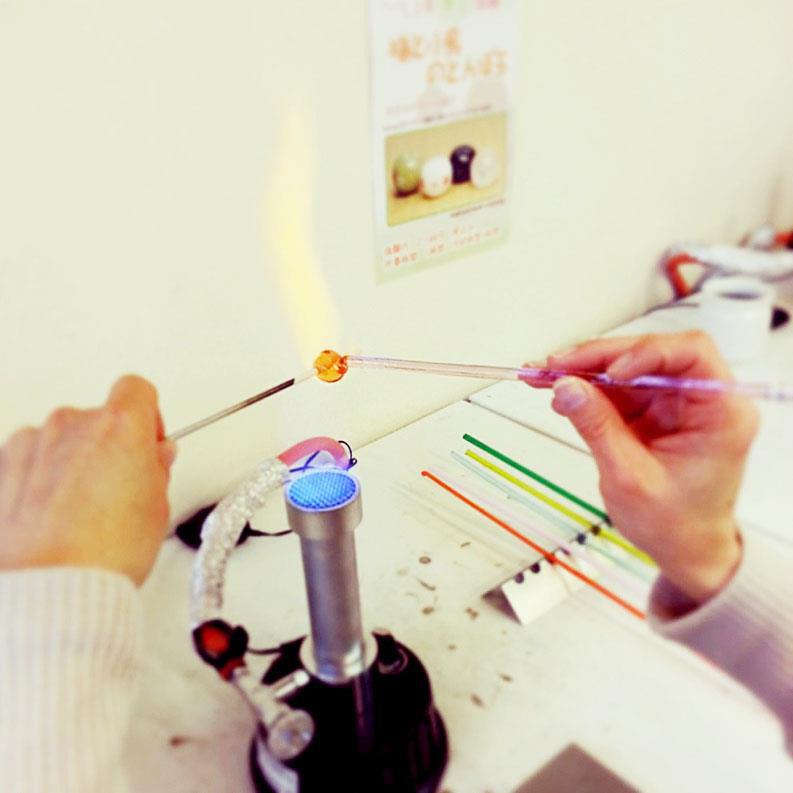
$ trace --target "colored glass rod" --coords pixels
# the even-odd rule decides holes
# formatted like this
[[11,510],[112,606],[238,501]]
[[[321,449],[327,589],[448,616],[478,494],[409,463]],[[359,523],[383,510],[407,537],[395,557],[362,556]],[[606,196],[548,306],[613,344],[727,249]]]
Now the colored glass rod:
[[[521,504],[562,531],[566,538],[581,543],[585,543],[587,548],[606,558],[645,583],[651,582],[652,578],[643,569],[628,563],[626,559],[621,558],[600,545],[592,542],[585,542],[589,537],[600,535],[601,531],[600,527],[596,525],[585,531],[580,532],[572,527],[551,510],[537,504],[529,498],[516,491],[497,477],[490,474],[481,467],[455,451],[451,451],[451,456],[457,462],[479,478],[499,490],[507,496],[508,501]],[[570,534],[571,530],[574,534],[571,538]]]
[[639,619],[644,619],[646,614],[610,590],[600,584],[574,567],[545,549],[504,521],[464,495],[430,471],[422,470],[421,475],[427,478],[462,502],[500,527],[544,557],[551,564],[557,565],[589,586],[593,588]]
[[628,587],[634,587],[638,584],[635,579],[629,579],[623,576],[621,571],[603,565],[590,551],[591,547],[578,541],[577,537],[586,536],[579,532],[576,537],[570,537],[563,539],[533,523],[527,521],[525,517],[519,514],[511,508],[512,504],[504,504],[490,499],[487,495],[466,489],[466,485],[454,484],[454,480],[442,471],[438,471],[436,475],[443,477],[461,493],[493,513],[498,514],[517,530],[527,533],[552,544],[550,553],[556,555],[560,550],[569,557],[574,557],[591,566],[599,574],[604,577],[609,577]]
[[543,503],[551,507],[586,529],[594,528],[592,521],[580,515],[563,504],[538,490],[471,450],[466,450],[465,455],[472,459],[480,465],[496,474],[513,485],[528,493]]
[[465,454],[485,468],[546,504],[584,528],[590,530],[648,565],[655,567],[655,562],[645,553],[614,532],[590,521],[563,504],[524,482],[483,457],[475,452],[467,450]]
[[586,510],[600,519],[609,522],[607,513],[551,481],[534,471],[467,433],[463,435],[463,440],[479,448],[507,465],[531,478],[553,491]]
[[345,371],[349,368],[385,369],[491,380],[521,380],[536,386],[549,386],[563,377],[574,376],[592,383],[600,387],[647,390],[676,391],[717,394],[728,393],[760,399],[779,401],[793,401],[793,386],[779,384],[738,382],[701,378],[682,378],[659,375],[644,375],[629,379],[616,379],[603,372],[589,372],[562,370],[530,366],[516,367],[420,361],[403,359],[354,355],[341,356],[333,351],[325,351],[337,356]]

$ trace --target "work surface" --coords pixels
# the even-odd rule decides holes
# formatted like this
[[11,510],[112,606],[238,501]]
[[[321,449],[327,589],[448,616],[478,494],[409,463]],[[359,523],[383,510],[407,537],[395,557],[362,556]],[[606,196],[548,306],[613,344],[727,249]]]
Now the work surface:
[[[462,450],[466,431],[515,456],[588,500],[600,505],[594,463],[588,455],[554,437],[553,426],[534,429],[515,412],[515,397],[500,400],[497,412],[482,405],[483,392],[472,401],[454,404],[357,451],[365,517],[356,534],[364,618],[368,627],[385,626],[419,655],[431,674],[437,703],[450,732],[451,758],[443,788],[454,793],[510,793],[568,744],[577,744],[633,787],[643,791],[776,791],[793,789],[793,765],[783,750],[778,725],[747,693],[695,656],[653,635],[649,627],[591,589],[578,591],[525,627],[481,595],[534,560],[536,555],[419,475],[424,467],[448,470],[460,481],[467,476],[450,457],[451,450]],[[135,791],[238,793],[251,790],[246,756],[253,718],[236,693],[195,657],[189,639],[186,593],[193,552],[170,540],[145,591],[148,655],[126,759]],[[228,568],[226,617],[247,625],[255,645],[268,646],[307,632],[308,623],[297,539],[288,537],[250,541],[236,551]],[[256,527],[273,531],[285,528],[283,507],[277,497],[254,521]],[[776,447],[763,436],[753,464],[766,466]],[[751,467],[748,484],[764,499],[760,473]],[[754,521],[776,514],[766,501],[750,515]],[[793,349],[793,332],[773,344]]]

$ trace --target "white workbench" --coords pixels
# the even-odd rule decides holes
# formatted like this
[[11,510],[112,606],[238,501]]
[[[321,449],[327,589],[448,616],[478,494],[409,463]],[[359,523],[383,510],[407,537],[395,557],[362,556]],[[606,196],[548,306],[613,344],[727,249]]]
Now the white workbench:
[[[534,554],[418,474],[423,467],[443,467],[466,479],[449,455],[451,449],[463,450],[461,435],[467,431],[520,459],[585,498],[600,504],[593,460],[555,437],[553,417],[537,431],[516,406],[546,397],[518,384],[521,396],[488,402],[488,391],[444,409],[357,451],[366,517],[356,533],[364,617],[369,627],[387,626],[419,655],[431,674],[437,703],[450,732],[451,758],[443,789],[455,793],[510,793],[568,744],[577,744],[636,789],[652,792],[752,791],[759,793],[793,789],[793,764],[783,751],[778,724],[746,693],[695,656],[650,634],[648,627],[592,590],[579,591],[525,627],[480,596],[534,559]],[[193,653],[188,631],[187,588],[193,553],[170,540],[145,591],[149,655],[126,757],[135,790],[150,793],[244,793],[251,790],[246,755],[253,724],[245,705]],[[290,537],[250,541],[235,551],[227,573],[227,618],[246,624],[256,645],[266,646],[306,633],[308,625],[297,539]],[[742,509],[756,521],[774,517],[784,491],[780,472],[785,440],[792,432],[786,417],[764,409],[765,430],[749,471]],[[255,526],[275,531],[285,526],[283,507],[277,499],[255,519]],[[768,365],[784,367],[784,340],[792,350],[793,330],[775,338]]]

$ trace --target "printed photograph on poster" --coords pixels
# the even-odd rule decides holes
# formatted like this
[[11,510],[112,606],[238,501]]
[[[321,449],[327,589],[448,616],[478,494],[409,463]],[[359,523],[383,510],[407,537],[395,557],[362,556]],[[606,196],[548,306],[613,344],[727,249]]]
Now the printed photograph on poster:
[[474,253],[503,240],[507,234],[510,170],[510,100],[517,56],[518,0],[370,0],[372,114],[376,275],[379,281],[417,271],[424,267]]
[[387,202],[387,222],[391,227],[436,213],[446,212],[502,196],[505,189],[505,169],[507,148],[506,131],[506,114],[501,113],[413,131],[388,137],[385,143]]

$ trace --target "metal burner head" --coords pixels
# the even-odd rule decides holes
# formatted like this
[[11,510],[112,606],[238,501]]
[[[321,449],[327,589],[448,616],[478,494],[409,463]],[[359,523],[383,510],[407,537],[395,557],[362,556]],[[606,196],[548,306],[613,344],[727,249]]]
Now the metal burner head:
[[337,469],[323,469],[307,473],[292,481],[285,490],[285,496],[289,525],[300,537],[313,540],[330,540],[338,535],[352,532],[362,520],[362,512],[360,494],[361,490],[359,480],[347,472]]

